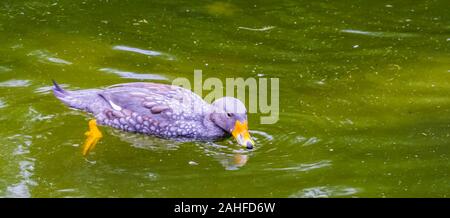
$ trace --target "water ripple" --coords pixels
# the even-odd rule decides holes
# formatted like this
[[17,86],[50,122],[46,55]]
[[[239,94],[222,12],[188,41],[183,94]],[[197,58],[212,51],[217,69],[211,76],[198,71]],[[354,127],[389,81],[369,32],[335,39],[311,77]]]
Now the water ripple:
[[227,170],[237,170],[246,165],[250,157],[257,147],[251,151],[248,150],[241,146],[237,145],[233,139],[226,140],[217,142],[193,142],[206,156],[211,157],[217,161]]
[[315,169],[323,168],[324,167],[331,166],[331,160],[324,160],[317,162],[313,163],[301,164],[296,166],[280,168],[268,168],[264,170],[273,171],[301,171],[299,172],[309,171]]
[[74,188],[69,188],[65,189],[60,189],[55,191],[63,193],[68,193],[73,192],[74,193],[78,192],[78,189]]
[[[212,142],[194,142],[195,145],[202,150],[205,155],[213,158],[217,161],[227,170],[238,170],[242,167],[246,165],[249,160],[251,155],[256,151],[262,147],[260,146],[255,146],[251,151],[247,149],[242,146],[236,144],[235,140],[230,138],[222,141]],[[253,130],[250,132],[253,138],[257,145],[267,144],[266,142],[270,143],[273,139],[273,136],[263,131]]]
[[[47,86],[43,86],[35,89],[34,92],[34,93],[41,94],[48,94],[52,92],[53,86],[54,85],[51,85]],[[68,88],[69,86],[66,84],[59,84],[60,87],[64,88]],[[51,84],[50,80],[49,83],[50,84]]]
[[297,136],[299,137],[296,137],[295,141],[297,141],[296,145],[298,143],[302,143],[302,146],[309,146],[317,143],[321,141],[319,138],[315,137],[308,138],[301,136]]
[[13,136],[7,137],[12,143],[18,145],[12,155],[22,158],[18,163],[19,167],[19,171],[17,177],[19,179],[21,179],[17,183],[9,185],[6,189],[6,197],[10,197],[25,198],[31,197],[30,186],[36,186],[37,182],[32,179],[34,172],[35,159],[27,157],[25,156],[30,153],[29,148],[32,143],[32,136],[26,135],[18,134]]
[[46,115],[39,112],[33,108],[31,107],[29,107],[29,111],[27,115],[31,118],[29,120],[33,122],[36,121],[41,121],[50,120],[54,118],[56,116],[53,114]]
[[8,197],[21,198],[27,198],[31,197],[31,194],[29,188],[30,184],[32,186],[38,185],[30,178],[33,174],[34,166],[34,162],[32,161],[20,161],[19,164],[19,176],[21,179],[19,183],[14,184],[7,187],[7,192],[6,196]]
[[42,86],[44,87],[40,87],[34,90],[34,93],[41,94],[48,94],[52,91],[52,87],[54,86]]
[[8,105],[1,99],[0,100],[0,109],[3,108],[4,108]]
[[349,196],[353,195],[359,192],[357,188],[350,187],[336,186],[320,186],[318,187],[307,188],[300,191],[289,196],[289,197],[294,198],[325,198],[332,197]]
[[233,154],[235,155],[225,156],[220,157],[218,156],[216,157],[225,169],[226,170],[237,170],[242,167],[248,162],[249,158],[249,156],[248,155],[238,154]]
[[115,129],[111,129],[111,135],[113,135],[119,138],[120,140],[130,144],[133,147],[147,150],[160,151],[177,150],[179,147],[183,142],[173,140],[169,140],[156,137],[152,136],[149,136],[141,134],[130,133]]
[[275,26],[267,26],[260,28],[253,28],[240,26],[240,27],[237,28],[239,29],[253,31],[260,31],[258,32],[267,31],[275,28]]
[[102,68],[98,70],[100,71],[117,75],[123,78],[130,79],[149,80],[167,80],[169,79],[165,77],[157,74],[142,74],[131,72],[123,71],[111,68]]
[[4,66],[0,66],[0,72],[8,72],[12,70],[13,69]]
[[149,56],[158,56],[166,58],[168,60],[175,60],[174,56],[162,52],[150,50],[148,50],[137,48],[122,45],[118,45],[113,47],[113,50],[127,51],[130,52],[141,54]]
[[419,35],[412,33],[407,33],[389,32],[377,32],[365,31],[349,29],[344,29],[340,32],[346,33],[362,35],[370,36],[374,37],[393,38],[401,38],[416,37]]
[[248,131],[253,135],[251,136],[254,136],[259,135],[264,137],[266,139],[264,140],[271,141],[272,141],[274,137],[271,135],[263,131],[253,130]]
[[35,50],[37,51],[33,51],[27,54],[29,56],[33,56],[38,58],[39,62],[46,63],[50,63],[62,65],[71,65],[72,63],[72,62],[56,57],[56,54],[53,54],[45,50]]
[[0,87],[28,87],[30,85],[30,81],[28,80],[21,80],[11,79],[13,80],[3,81],[5,82],[0,82]]

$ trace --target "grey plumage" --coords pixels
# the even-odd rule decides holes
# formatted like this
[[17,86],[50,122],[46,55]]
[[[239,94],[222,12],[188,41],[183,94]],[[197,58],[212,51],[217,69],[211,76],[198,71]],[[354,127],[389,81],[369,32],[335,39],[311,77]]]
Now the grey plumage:
[[[217,101],[211,105],[207,103],[197,95],[189,90],[176,86],[153,83],[128,83],[115,85],[102,89],[91,89],[72,91],[64,90],[54,81],[53,93],[57,98],[70,107],[88,112],[94,115],[100,125],[105,125],[120,129],[125,131],[134,132],[166,138],[171,138],[201,140],[215,140],[229,136],[233,125],[236,120],[247,120],[245,108],[239,100],[232,98],[224,98]],[[229,105],[233,105],[235,110],[237,107],[241,111],[229,111]],[[230,112],[236,112],[236,116],[232,118],[228,117]]]

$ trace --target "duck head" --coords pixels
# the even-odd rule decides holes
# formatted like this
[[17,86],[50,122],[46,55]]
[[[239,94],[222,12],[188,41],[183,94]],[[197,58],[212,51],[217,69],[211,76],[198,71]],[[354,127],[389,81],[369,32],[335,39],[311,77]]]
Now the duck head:
[[239,144],[247,147],[247,149],[252,149],[255,144],[250,135],[248,131],[248,127],[247,112],[244,104],[239,100],[235,98],[231,97],[224,97],[214,101],[212,104],[215,109],[211,115],[211,119],[214,123],[216,125],[225,131],[229,133],[236,139]]

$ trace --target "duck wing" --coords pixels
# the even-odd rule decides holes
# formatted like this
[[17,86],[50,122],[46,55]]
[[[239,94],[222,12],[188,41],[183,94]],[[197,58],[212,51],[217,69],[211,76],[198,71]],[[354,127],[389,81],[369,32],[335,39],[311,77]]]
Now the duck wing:
[[177,120],[181,119],[186,120],[199,120],[204,118],[201,115],[209,108],[207,103],[197,95],[189,90],[177,86],[152,83],[129,83],[113,85],[99,92],[98,95],[100,96],[109,104],[111,111],[117,114],[122,113],[126,116],[130,114],[136,113],[136,116],[144,116],[162,119],[168,119]]

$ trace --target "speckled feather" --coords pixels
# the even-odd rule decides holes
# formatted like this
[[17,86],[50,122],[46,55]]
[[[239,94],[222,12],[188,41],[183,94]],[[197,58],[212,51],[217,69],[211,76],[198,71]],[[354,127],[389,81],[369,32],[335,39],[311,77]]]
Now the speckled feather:
[[212,106],[204,101],[197,95],[189,90],[176,86],[152,83],[132,83],[120,84],[108,87],[104,89],[93,89],[73,91],[68,91],[61,89],[55,82],[54,92],[55,96],[70,107],[86,111],[93,114],[100,125],[105,125],[130,132],[134,132],[166,138],[190,139],[203,140],[213,140],[222,138],[230,134],[213,124],[209,115],[213,110]]

